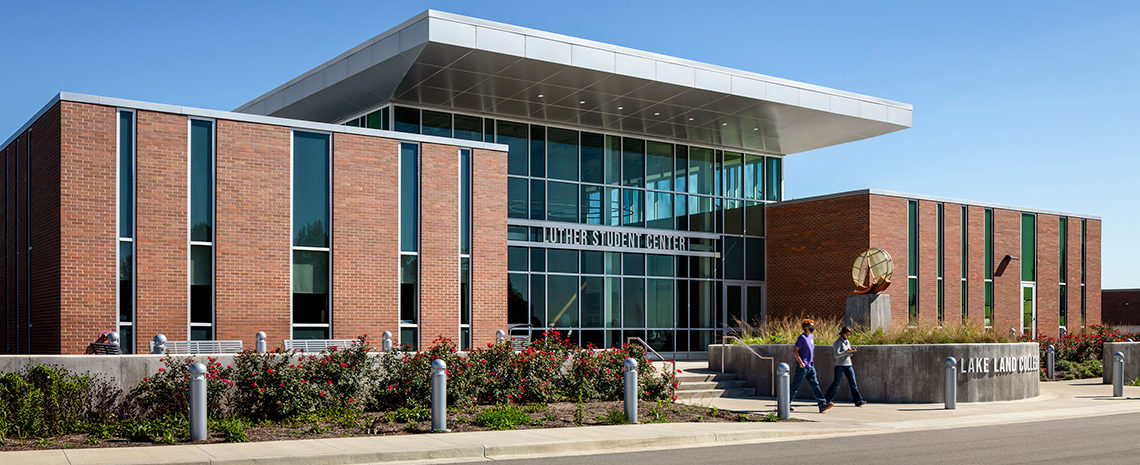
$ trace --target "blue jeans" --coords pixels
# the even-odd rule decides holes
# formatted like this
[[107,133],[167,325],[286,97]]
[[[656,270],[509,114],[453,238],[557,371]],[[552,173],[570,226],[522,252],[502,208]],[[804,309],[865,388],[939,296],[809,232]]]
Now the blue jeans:
[[827,402],[830,403],[834,398],[836,394],[842,377],[846,377],[849,385],[852,403],[862,403],[863,399],[858,389],[853,366],[847,366],[835,366],[833,381],[827,390],[826,397]]
[[791,385],[790,396],[789,401],[795,401],[801,382],[806,379],[814,397],[820,408],[825,407],[828,403],[824,396],[819,384],[815,368],[813,367],[805,367],[801,368],[797,367]]

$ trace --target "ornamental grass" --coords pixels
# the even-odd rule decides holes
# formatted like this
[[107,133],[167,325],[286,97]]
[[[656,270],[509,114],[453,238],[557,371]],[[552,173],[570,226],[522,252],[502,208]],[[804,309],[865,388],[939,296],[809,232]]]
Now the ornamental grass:
[[[1004,332],[987,329],[975,324],[956,322],[947,322],[941,325],[922,325],[907,327],[880,328],[872,330],[853,328],[849,339],[853,345],[925,344],[980,343],[1001,343],[1014,342]],[[763,328],[742,323],[738,337],[747,344],[793,344],[802,332],[801,324],[803,317],[770,320]],[[841,319],[831,318],[816,319],[814,336],[817,345],[829,345],[836,340],[844,324]]]

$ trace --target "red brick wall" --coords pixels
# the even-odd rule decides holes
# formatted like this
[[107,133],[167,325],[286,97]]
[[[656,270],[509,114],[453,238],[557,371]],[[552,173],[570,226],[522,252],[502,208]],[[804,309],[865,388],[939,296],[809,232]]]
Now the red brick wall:
[[1133,326],[1140,325],[1140,289],[1115,289],[1102,291],[1102,322],[1107,325],[1124,325]]
[[487,150],[474,150],[472,158],[472,285],[472,347],[494,342],[495,330],[507,328],[507,265],[506,261],[507,239],[507,206],[506,153]]
[[1068,226],[1068,275],[1067,279],[1068,285],[1068,323],[1067,330],[1071,333],[1081,333],[1082,326],[1080,305],[1081,263],[1081,244],[1080,240],[1081,228],[1081,218],[1070,218]]
[[918,319],[920,325],[937,325],[937,202],[922,200],[918,203],[918,229],[919,242],[918,246],[919,258],[919,300]]
[[136,205],[135,257],[136,261],[136,353],[148,353],[148,344],[156,334],[162,333],[170,340],[188,340],[188,201],[187,197],[188,121],[185,116],[143,111],[137,112]]
[[28,305],[28,227],[29,219],[27,203],[28,161],[26,134],[22,134],[14,140],[13,151],[16,159],[16,175],[17,179],[15,196],[16,204],[13,213],[17,215],[17,223],[15,229],[16,261],[14,282],[16,287],[15,309],[16,338],[22,353],[30,350],[27,329],[29,322],[27,309]]
[[[814,202],[768,206],[767,211],[767,228],[768,274],[767,279],[768,305],[767,310],[769,319],[809,317],[842,319],[846,307],[846,298],[854,288],[850,272],[855,257],[868,247],[868,223],[876,220],[869,217],[868,195],[857,195]],[[896,277],[898,272],[896,257]]]
[[399,276],[398,271],[399,205],[397,201],[399,193],[398,144],[395,140],[336,133],[333,139],[333,222],[333,329],[335,338],[355,338],[367,333],[375,346],[381,345],[381,333],[386,330],[398,337]]
[[60,197],[61,219],[61,285],[60,319],[61,334],[60,353],[82,353],[89,342],[94,341],[102,330],[115,330],[117,314],[116,283],[117,279],[116,180],[116,113],[114,108],[80,103],[61,102],[61,164]]
[[1003,259],[1007,254],[1019,258],[1018,260],[1010,260],[1001,275],[994,273],[994,331],[1008,332],[1011,327],[1020,333],[1022,305],[1020,261],[1021,233],[1021,212],[1015,211],[994,209],[994,263],[995,269],[1001,270]]
[[427,348],[434,339],[441,337],[459,341],[459,309],[458,172],[458,151],[457,147],[432,144],[421,144],[421,189],[420,294],[420,346]]
[[985,208],[976,206],[968,206],[967,217],[968,242],[967,273],[967,319],[972,325],[985,326],[985,288],[984,283],[986,270],[985,241]]
[[868,201],[870,212],[870,247],[882,248],[892,255],[894,269],[891,286],[883,294],[890,296],[891,304],[891,322],[896,326],[908,324],[908,304],[907,269],[909,253],[908,248],[907,226],[908,204],[907,199],[880,195],[870,195]]
[[270,349],[280,346],[282,340],[290,338],[291,278],[291,208],[290,201],[291,131],[286,127],[221,120],[217,122],[215,255],[216,259],[216,338],[221,340],[242,339],[246,347],[254,347],[256,331],[266,331]]
[[2,147],[0,151],[5,169],[4,187],[0,192],[3,199],[0,205],[4,205],[4,221],[3,225],[4,237],[4,246],[0,251],[3,256],[0,267],[0,279],[3,285],[0,289],[0,299],[3,303],[3,320],[0,325],[3,329],[0,339],[0,346],[7,354],[15,351],[14,324],[12,320],[14,316],[13,304],[9,299],[11,286],[8,280],[11,274],[9,258],[14,255],[14,247],[10,233],[10,228],[13,223],[8,214],[11,209],[9,192],[13,187],[11,180],[11,159],[8,147]]
[[1059,292],[1060,274],[1060,224],[1060,217],[1055,215],[1037,214],[1037,260],[1038,264],[1037,273],[1037,334],[1055,337],[1059,336],[1060,318],[1060,296]]
[[31,261],[32,331],[31,352],[36,353],[56,353],[60,351],[60,167],[60,112],[58,104],[47,112],[31,126],[25,141],[31,140],[31,233],[32,237],[31,250],[27,251],[27,259]]
[[1087,327],[1101,323],[1101,225],[1101,221],[1089,219],[1087,223],[1086,238],[1086,251],[1087,257],[1086,261]]
[[961,293],[962,262],[961,247],[962,238],[961,227],[962,223],[961,204],[944,203],[944,210],[944,313],[944,320],[948,325],[960,322],[962,318]]

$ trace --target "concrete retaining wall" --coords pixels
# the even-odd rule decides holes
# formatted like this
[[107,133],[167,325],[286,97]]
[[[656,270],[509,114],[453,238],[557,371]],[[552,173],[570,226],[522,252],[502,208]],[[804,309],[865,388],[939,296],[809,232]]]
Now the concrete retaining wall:
[[[962,402],[982,402],[1024,399],[1037,396],[1039,387],[1039,351],[1037,343],[1009,343],[1005,344],[946,344],[858,346],[853,361],[861,393],[868,402],[928,403],[944,401],[945,358],[951,356],[959,360],[957,401]],[[751,385],[758,387],[759,395],[770,395],[772,369],[769,362],[757,359],[742,345],[709,345],[709,369],[720,371],[723,363],[724,371],[738,374]],[[814,357],[822,390],[826,391],[832,381],[835,357],[830,346],[817,345]],[[774,364],[787,363],[793,376],[796,364],[792,345],[751,345],[752,349],[762,356],[774,358]],[[844,380],[838,388],[837,400],[850,400],[847,384]],[[805,381],[799,391],[798,399],[811,399],[810,390]]]
[[[13,372],[39,364],[60,366],[72,372],[79,373],[87,372],[100,376],[113,386],[128,392],[139,384],[143,378],[153,376],[165,364],[159,359],[165,359],[167,355],[133,354],[131,355],[0,355],[0,373]],[[207,357],[213,357],[223,365],[231,365],[237,354],[203,354],[194,357],[205,364]],[[186,357],[181,354],[174,357]]]
[[1102,361],[1104,366],[1103,379],[1103,384],[1111,384],[1114,370],[1113,355],[1117,352],[1122,352],[1125,358],[1124,371],[1124,382],[1126,385],[1131,381],[1140,375],[1140,342],[1105,342],[1103,348]]

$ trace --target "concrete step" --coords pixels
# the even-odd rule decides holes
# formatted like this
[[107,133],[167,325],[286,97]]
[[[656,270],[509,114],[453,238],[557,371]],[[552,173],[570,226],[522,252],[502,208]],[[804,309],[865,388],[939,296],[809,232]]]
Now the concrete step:
[[719,389],[727,389],[747,387],[745,381],[741,380],[721,380],[717,381],[683,382],[678,384],[678,391],[702,390]]
[[725,397],[748,397],[756,395],[756,389],[748,387],[737,387],[739,388],[719,389],[685,390],[678,390],[676,393],[678,400],[695,400]]
[[695,372],[685,372],[677,375],[676,379],[681,383],[696,382],[721,381],[730,381],[740,379],[739,375],[732,373],[725,373],[711,372],[707,373]]

